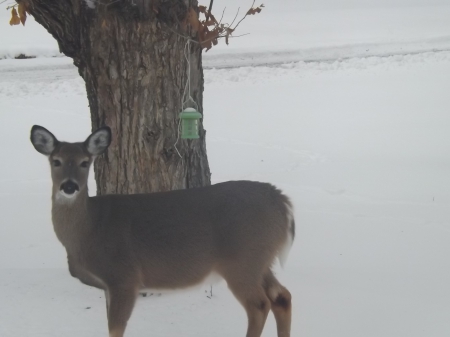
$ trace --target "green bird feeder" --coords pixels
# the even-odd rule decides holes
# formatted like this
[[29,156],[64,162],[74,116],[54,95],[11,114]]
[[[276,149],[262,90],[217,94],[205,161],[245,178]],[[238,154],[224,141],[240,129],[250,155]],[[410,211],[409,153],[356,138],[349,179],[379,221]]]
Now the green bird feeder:
[[203,115],[193,108],[187,108],[182,112],[181,112],[179,116],[181,120],[181,139],[199,139],[199,121]]

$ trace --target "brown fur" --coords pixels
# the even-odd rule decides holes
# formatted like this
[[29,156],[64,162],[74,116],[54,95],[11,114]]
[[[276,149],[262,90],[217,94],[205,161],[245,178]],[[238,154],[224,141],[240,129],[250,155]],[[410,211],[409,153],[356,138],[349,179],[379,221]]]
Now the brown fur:
[[[52,166],[53,191],[52,198],[52,219],[56,235],[66,249],[70,274],[84,283],[105,290],[107,299],[108,324],[111,337],[122,337],[139,290],[145,288],[159,288],[172,289],[188,287],[199,283],[213,272],[219,273],[227,282],[230,289],[246,310],[248,318],[247,337],[260,337],[269,309],[275,314],[279,337],[290,336],[291,310],[291,294],[276,279],[270,269],[276,258],[294,231],[289,199],[270,184],[245,181],[226,182],[203,188],[137,195],[113,195],[89,197],[87,189],[88,168],[81,168],[79,164],[86,160],[92,163],[94,156],[89,153],[86,143],[60,143],[55,139],[55,146],[49,156],[51,164],[56,159],[62,163],[59,167]],[[60,196],[60,186],[69,179],[76,182],[80,190],[73,199],[66,200]],[[44,153],[47,143],[32,135],[32,141],[38,151]]]

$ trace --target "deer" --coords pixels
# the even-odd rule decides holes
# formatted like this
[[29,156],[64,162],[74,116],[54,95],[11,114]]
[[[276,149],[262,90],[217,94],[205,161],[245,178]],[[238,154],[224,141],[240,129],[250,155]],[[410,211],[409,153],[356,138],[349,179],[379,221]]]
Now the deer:
[[289,337],[291,326],[291,293],[277,280],[272,269],[278,258],[281,264],[285,262],[295,236],[295,226],[292,203],[288,197],[271,184],[251,181],[230,181],[202,187],[144,194],[112,194],[89,197],[87,184],[90,167],[96,158],[106,152],[112,140],[111,128],[105,126],[98,129],[83,142],[72,143],[60,141],[44,127],[33,125],[30,138],[33,146],[40,153],[48,157],[51,169],[52,189],[52,221],[55,234],[66,250],[70,275],[85,284],[105,291],[109,337],[123,337],[127,324],[140,291],[147,289],[182,289],[200,284],[212,274],[217,274],[227,282],[227,286],[246,311],[248,321],[246,337],[260,337],[269,311],[274,314],[278,337]]

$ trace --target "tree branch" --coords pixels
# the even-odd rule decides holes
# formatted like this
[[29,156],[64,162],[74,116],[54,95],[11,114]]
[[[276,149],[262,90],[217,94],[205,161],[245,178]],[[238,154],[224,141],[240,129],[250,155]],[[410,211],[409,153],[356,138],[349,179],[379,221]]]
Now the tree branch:
[[16,0],[17,3],[22,3],[27,6],[27,11],[34,17],[36,21],[44,27],[58,42],[61,52],[70,57],[76,58],[80,49],[80,40],[77,22],[77,16],[79,16],[81,8],[80,1],[64,0]]
[[239,6],[236,14],[232,22],[228,27],[230,27],[231,28],[239,14],[240,8]]
[[206,20],[204,21],[208,22],[212,9],[214,0],[210,0],[210,3],[208,11],[206,16]]
[[[245,15],[236,25],[233,29],[234,30],[238,27],[241,22],[248,16],[248,10]],[[252,9],[254,5],[256,1],[256,0],[253,0],[253,2],[251,7]]]

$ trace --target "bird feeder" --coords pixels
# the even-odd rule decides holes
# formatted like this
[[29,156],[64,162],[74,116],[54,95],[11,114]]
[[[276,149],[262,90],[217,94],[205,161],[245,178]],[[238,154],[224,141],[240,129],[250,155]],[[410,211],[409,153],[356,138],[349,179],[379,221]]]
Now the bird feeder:
[[193,108],[187,108],[182,112],[181,112],[179,116],[181,120],[181,139],[199,139],[199,121],[203,115]]

